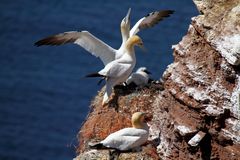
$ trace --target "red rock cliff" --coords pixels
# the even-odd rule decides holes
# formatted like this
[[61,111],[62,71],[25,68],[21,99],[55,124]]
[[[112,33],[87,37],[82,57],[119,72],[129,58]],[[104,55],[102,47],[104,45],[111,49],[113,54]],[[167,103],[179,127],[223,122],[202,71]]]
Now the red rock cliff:
[[240,159],[240,68],[240,0],[194,0],[201,14],[200,16],[193,17],[187,34],[179,44],[173,46],[174,52],[174,62],[169,65],[163,76],[164,84],[153,84],[140,90],[127,90],[129,91],[116,90],[116,95],[114,100],[107,106],[101,107],[102,93],[101,91],[92,102],[91,111],[88,116],[79,133],[79,145],[78,152],[80,155],[75,159],[107,159],[108,155],[106,151],[89,151],[87,145],[88,141],[100,140],[104,138],[110,133],[130,125],[131,114],[137,111],[144,111],[149,113],[152,117],[150,124],[151,129],[149,138],[150,142],[145,146],[141,152],[121,154],[119,158],[126,159],[192,159]]

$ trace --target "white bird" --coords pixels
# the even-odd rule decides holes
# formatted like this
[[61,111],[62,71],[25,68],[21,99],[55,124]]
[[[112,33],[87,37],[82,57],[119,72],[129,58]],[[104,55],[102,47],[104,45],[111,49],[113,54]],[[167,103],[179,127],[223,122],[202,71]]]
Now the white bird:
[[119,59],[124,54],[124,50],[126,42],[129,37],[125,35],[129,35],[130,25],[130,13],[131,9],[130,8],[127,14],[123,19],[121,23],[122,44],[120,48],[118,50],[111,47],[93,35],[87,31],[72,31],[66,32],[51,36],[48,37],[40,40],[35,43],[36,46],[49,45],[60,45],[69,43],[73,43],[78,45],[80,46],[96,57],[101,59],[101,60],[105,66],[116,59]]
[[120,26],[122,38],[122,43],[119,49],[115,49],[111,47],[87,31],[72,31],[66,32],[51,36],[48,37],[38,41],[34,44],[37,46],[48,45],[60,45],[68,43],[73,43],[78,45],[82,47],[93,55],[100,58],[102,62],[106,65],[112,61],[121,58],[122,55],[123,57],[125,45],[128,38],[134,35],[140,31],[142,29],[149,28],[155,25],[156,24],[165,17],[167,17],[174,12],[171,10],[167,10],[156,12],[151,13],[147,15],[147,16],[140,19],[134,26],[130,31],[130,15],[131,9],[129,9],[127,14],[123,19]]
[[97,73],[90,74],[85,77],[104,77],[106,81],[106,91],[105,91],[102,103],[103,105],[107,103],[112,92],[113,87],[118,84],[125,82],[132,72],[134,67],[135,67],[136,61],[134,46],[136,45],[141,47],[142,45],[143,47],[143,43],[140,37],[136,35],[134,35],[127,40],[125,47],[123,51],[124,55],[120,58],[113,61],[109,63],[101,70]]
[[130,17],[131,9],[130,7],[126,16],[125,16],[121,22],[120,28],[122,37],[122,43],[120,47],[116,52],[117,53],[115,57],[116,59],[121,57],[123,54],[122,50],[124,49],[127,39],[135,35],[141,30],[148,28],[150,28],[157,24],[159,21],[163,20],[163,18],[171,16],[169,15],[174,13],[174,11],[172,10],[165,10],[152,12],[150,13],[146,16],[137,21],[137,23],[133,26],[131,30],[130,29]]
[[148,71],[146,67],[140,67],[136,72],[131,74],[129,78],[126,80],[126,84],[128,85],[132,83],[133,83],[138,86],[144,86],[148,84],[149,80],[149,74],[150,74],[152,73]]
[[[113,66],[112,64],[107,67],[107,65],[115,60],[119,59],[125,55],[126,49],[127,47],[135,45],[135,44],[127,46],[127,41],[131,38],[142,29],[151,27],[157,23],[157,22],[173,13],[173,11],[169,10],[157,12],[154,12],[145,17],[141,18],[134,26],[130,31],[130,13],[131,9],[130,8],[127,14],[123,19],[121,23],[122,44],[120,48],[117,50],[111,47],[87,31],[80,31],[82,32],[74,31],[66,32],[45,38],[36,42],[35,44],[36,46],[47,45],[60,45],[68,43],[74,43],[79,45],[96,57],[99,57],[104,64],[105,65],[105,69],[99,73],[104,74],[101,76],[108,76],[108,84],[106,88],[106,93],[104,97],[103,103],[107,102],[111,92],[111,88],[116,85],[119,81],[125,82],[128,77],[131,73],[134,66],[136,62],[135,57],[135,52],[131,53],[134,58],[133,64],[129,68],[127,71],[120,71],[121,67],[117,69],[114,69],[114,74],[119,72],[117,77],[123,77],[119,79],[121,80],[116,80],[112,82],[114,78],[109,77],[112,76],[113,72],[106,72],[106,70],[111,70],[109,66]],[[127,64],[122,63],[122,66]]]
[[149,128],[146,122],[145,121],[145,114],[141,112],[137,112],[132,115],[132,127],[130,128],[125,128],[113,133],[112,133],[103,140],[101,142],[94,144],[89,144],[90,148],[102,149],[105,148],[116,149],[122,151],[126,151],[128,150],[137,148],[146,143],[148,138],[149,132]]
[[[144,29],[153,27],[155,25],[160,21],[164,19],[165,17],[169,17],[171,13],[172,14],[175,12],[172,10],[163,10],[161,11],[157,11],[149,13],[148,15],[138,20],[137,22],[132,28],[128,34],[128,26],[130,29],[130,20],[122,22],[121,25],[121,31],[123,39],[125,39],[132,36],[137,34],[140,31]],[[128,16],[129,18],[131,9],[130,8],[126,17]]]

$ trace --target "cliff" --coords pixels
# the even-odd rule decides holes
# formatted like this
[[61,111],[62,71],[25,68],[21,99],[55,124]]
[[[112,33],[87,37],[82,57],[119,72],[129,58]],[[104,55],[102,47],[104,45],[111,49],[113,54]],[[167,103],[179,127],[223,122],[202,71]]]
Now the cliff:
[[130,122],[131,114],[137,111],[146,111],[151,117],[149,142],[144,146],[140,152],[128,153],[124,153],[120,155],[119,159],[211,159],[239,159],[240,155],[240,65],[240,0],[194,0],[195,3],[201,15],[192,18],[192,22],[189,26],[188,32],[178,44],[173,46],[174,52],[174,62],[168,66],[167,70],[163,74],[163,83],[152,83],[148,86],[141,89],[116,89],[114,99],[108,106],[101,107],[102,95],[101,90],[92,102],[91,111],[88,116],[79,133],[79,146],[77,150],[79,156],[75,159],[108,159],[108,151],[103,151],[89,150],[87,146],[88,142],[96,141],[105,138],[108,134],[120,129],[131,125]]

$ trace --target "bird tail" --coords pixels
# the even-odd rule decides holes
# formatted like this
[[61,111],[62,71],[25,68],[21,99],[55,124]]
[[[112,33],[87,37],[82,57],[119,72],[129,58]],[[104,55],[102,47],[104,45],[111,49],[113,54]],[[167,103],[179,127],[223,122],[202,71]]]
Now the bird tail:
[[105,76],[100,74],[96,72],[97,73],[92,73],[85,76],[86,77],[105,77]]
[[106,147],[101,143],[90,143],[88,144],[90,149],[105,149],[108,147]]
[[97,84],[99,87],[103,81],[104,79],[105,81],[105,77],[104,77],[102,78],[101,78]]

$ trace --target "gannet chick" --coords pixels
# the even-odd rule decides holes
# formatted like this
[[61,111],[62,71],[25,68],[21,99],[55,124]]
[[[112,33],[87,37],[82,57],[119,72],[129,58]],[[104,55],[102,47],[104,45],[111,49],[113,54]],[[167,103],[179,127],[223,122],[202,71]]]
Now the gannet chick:
[[129,78],[127,79],[126,84],[128,85],[132,83],[133,83],[138,86],[144,86],[148,84],[149,80],[149,74],[151,74],[147,69],[146,67],[140,67],[136,72],[131,74]]
[[109,63],[101,70],[99,72],[90,74],[85,77],[104,77],[106,81],[106,90],[104,94],[102,104],[104,105],[107,103],[112,92],[113,87],[124,82],[125,82],[132,72],[134,67],[135,67],[136,61],[134,46],[137,46],[142,47],[143,45],[143,43],[140,37],[136,35],[134,35],[127,40],[124,50],[123,49],[124,54],[122,57]]
[[144,113],[140,112],[137,112],[132,115],[132,127],[130,128],[125,128],[113,133],[112,133],[103,140],[100,142],[96,144],[89,144],[90,148],[101,149],[105,148],[116,149],[121,151],[125,151],[129,150],[134,149],[141,146],[142,145],[147,141],[149,133],[149,128],[146,122],[145,121]]

